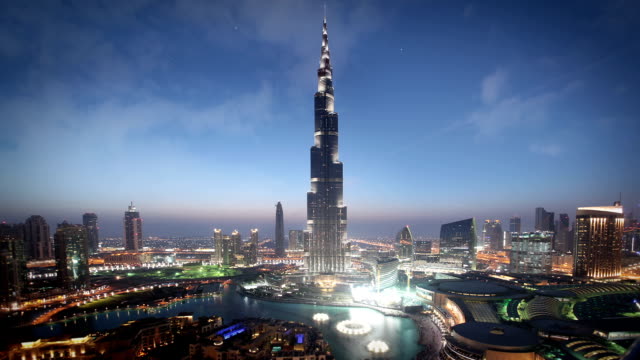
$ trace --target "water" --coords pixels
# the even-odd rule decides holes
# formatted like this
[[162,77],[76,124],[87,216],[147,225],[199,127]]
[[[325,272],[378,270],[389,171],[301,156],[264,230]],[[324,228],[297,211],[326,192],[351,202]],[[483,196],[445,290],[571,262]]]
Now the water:
[[[365,308],[337,307],[269,302],[247,298],[237,293],[234,286],[226,286],[221,295],[199,298],[194,298],[174,303],[169,306],[146,311],[134,309],[123,309],[84,316],[61,322],[42,325],[35,328],[33,334],[37,338],[44,338],[67,333],[85,334],[89,331],[105,330],[114,328],[128,321],[146,317],[167,317],[174,316],[181,312],[193,312],[195,317],[215,315],[223,317],[226,324],[236,318],[251,317],[272,318],[306,323],[320,329],[329,343],[337,360],[372,359],[372,355],[367,351],[366,346],[371,340],[384,340],[391,348],[383,357],[393,359],[412,359],[422,348],[418,343],[418,329],[411,319],[386,316],[374,310]],[[347,319],[352,319],[368,322],[373,328],[368,335],[349,337],[338,332],[335,327],[338,322]],[[326,313],[331,317],[327,323],[321,324],[313,321],[312,316],[320,312]]]

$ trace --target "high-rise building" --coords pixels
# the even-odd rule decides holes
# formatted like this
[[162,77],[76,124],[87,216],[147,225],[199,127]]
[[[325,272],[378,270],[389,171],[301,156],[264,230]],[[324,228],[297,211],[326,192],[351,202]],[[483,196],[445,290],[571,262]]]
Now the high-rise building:
[[[230,235],[224,235],[221,229],[214,229],[214,237],[216,257],[217,262],[222,265],[231,266],[236,264],[236,248],[237,250],[239,245],[242,252],[242,245],[240,233],[236,230]],[[238,239],[240,239],[240,243],[238,245]]]
[[441,225],[439,252],[440,252],[440,262],[457,265],[460,267],[475,270],[476,266],[476,243],[477,243],[475,219],[472,218]]
[[414,244],[413,237],[410,230],[408,225],[400,230],[396,236],[396,242],[395,246],[397,255],[400,260],[413,260],[413,248]]
[[302,250],[304,247],[304,234],[303,230],[289,230],[289,240],[288,249],[291,250]]
[[42,216],[34,215],[25,220],[25,229],[24,234],[25,248],[27,259],[36,260],[52,259],[53,257],[52,243],[50,237],[50,229],[45,219]]
[[630,252],[636,252],[640,250],[640,222],[637,220],[630,217],[628,223],[625,219],[625,225],[623,237],[623,250]]
[[492,250],[502,250],[504,247],[504,241],[502,228],[500,220],[485,220],[483,228],[483,245],[485,248],[488,247]]
[[11,225],[2,223],[0,226],[0,304],[8,304],[19,299],[26,280],[26,265],[25,252],[23,247],[24,241],[24,226],[21,224]]
[[89,268],[89,249],[87,229],[82,225],[75,225],[65,222],[58,225],[56,232],[54,236],[56,259],[57,275],[58,281],[62,287],[67,288],[79,289],[87,287],[90,281]]
[[243,246],[242,239],[241,235],[237,229],[236,229],[230,234],[232,245],[233,243],[233,249],[234,255],[235,257],[242,256],[244,255],[243,250]]
[[142,220],[139,213],[133,203],[132,201],[124,215],[124,227],[125,249],[132,251],[138,251],[142,246]]
[[535,213],[535,231],[555,231],[554,226],[554,212],[547,212],[543,207],[537,207]]
[[568,214],[559,214],[559,218],[557,222],[557,226],[555,228],[555,240],[553,245],[553,249],[558,252],[565,253],[571,250],[569,247],[571,241],[569,237],[570,231],[570,219]]
[[519,233],[513,232],[512,247],[510,253],[510,258],[509,271],[514,273],[537,274],[547,274],[551,272],[552,266],[552,248],[553,232],[541,232]]
[[89,253],[94,254],[98,253],[99,235],[99,230],[97,222],[98,216],[94,213],[84,213],[83,216],[83,225],[87,228],[89,243]]
[[276,257],[284,257],[285,255],[284,227],[283,211],[282,206],[279,201],[276,206],[276,215],[275,238],[275,253]]
[[574,254],[574,277],[602,278],[616,277],[621,274],[622,250],[622,238],[624,223],[623,207],[618,201],[612,206],[582,207],[578,208],[576,214]]
[[318,90],[315,95],[314,102],[314,144],[311,148],[311,159],[310,174],[311,188],[307,195],[307,223],[311,236],[309,251],[307,259],[308,271],[312,273],[344,272],[350,269],[349,245],[347,241],[347,209],[343,202],[343,166],[338,157],[338,115],[334,110],[334,94],[326,18],[323,23],[320,65],[317,72],[318,80]]
[[420,260],[421,260],[426,256],[427,256],[431,255],[432,247],[432,242],[431,240],[419,239],[415,239],[414,242],[414,255],[415,259]]
[[373,264],[374,286],[378,292],[384,289],[395,286],[398,280],[398,275],[399,259],[391,257],[387,257],[385,258],[376,258]]
[[214,243],[215,251],[216,262],[219,264],[223,263],[223,234],[221,229],[214,229],[213,239]]
[[510,218],[509,228],[509,232],[514,233],[521,233],[521,218],[517,216],[514,216]]
[[259,235],[259,229],[250,229],[250,238],[248,250],[245,255],[247,265],[248,264],[254,264],[258,263],[258,257]]

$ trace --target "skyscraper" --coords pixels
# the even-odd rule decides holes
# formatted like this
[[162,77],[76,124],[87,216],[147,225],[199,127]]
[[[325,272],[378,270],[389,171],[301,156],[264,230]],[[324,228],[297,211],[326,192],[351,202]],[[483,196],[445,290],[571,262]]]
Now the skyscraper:
[[486,249],[487,245],[491,250],[502,250],[504,246],[503,247],[504,236],[500,220],[485,220],[483,228],[483,245]]
[[514,233],[520,233],[521,231],[521,218],[517,216],[514,216],[510,218],[509,228],[509,232]]
[[[221,229],[214,229],[214,238],[216,254],[216,258],[217,262],[223,265],[231,266],[236,264],[236,249],[238,246],[238,239],[241,238],[239,233],[236,229],[231,235],[224,235]],[[241,247],[241,240],[240,245]]]
[[396,242],[395,246],[397,255],[400,260],[412,260],[413,256],[414,249],[413,248],[414,243],[412,235],[408,225],[401,229],[398,233],[396,237]]
[[463,220],[442,225],[440,235],[440,262],[453,264],[465,268],[475,270],[476,266],[476,227],[474,218]]
[[276,219],[275,234],[275,253],[276,257],[285,257],[284,227],[283,212],[282,206],[279,201],[276,206],[276,216],[275,221]]
[[223,234],[221,229],[214,229],[213,239],[215,248],[215,252],[216,262],[220,264],[223,263]]
[[307,223],[311,236],[307,263],[308,271],[312,273],[334,272],[345,272],[350,268],[349,245],[346,240],[347,214],[347,209],[343,202],[343,165],[338,158],[338,115],[334,110],[334,90],[332,82],[332,70],[328,40],[327,23],[325,18],[323,23],[320,65],[317,72],[318,80],[318,90],[315,95],[314,102],[314,144],[311,148],[310,155],[310,174],[311,188],[307,195]]
[[258,257],[259,235],[259,230],[257,229],[251,229],[250,232],[249,250],[247,254],[244,256],[248,256],[247,263],[250,264],[256,264],[258,261]]
[[570,231],[570,219],[568,214],[559,214],[559,219],[557,223],[556,229],[555,240],[553,245],[553,249],[558,252],[564,253],[570,251],[570,247],[569,246],[571,242],[569,237]]
[[510,258],[509,271],[515,273],[538,274],[542,273],[547,274],[551,272],[552,264],[552,245],[553,233],[549,232],[532,232],[530,233],[513,233],[512,246],[510,253]]
[[2,223],[0,226],[0,304],[6,304],[19,299],[26,280],[26,268],[25,253],[23,248],[24,240],[24,227],[22,224],[12,225]]
[[28,259],[38,260],[49,259],[53,258],[53,254],[52,243],[50,237],[50,229],[45,219],[42,216],[34,215],[25,220],[25,227],[24,238],[26,255]]
[[136,209],[132,201],[124,215],[124,226],[125,248],[126,250],[137,251],[142,247],[142,219],[140,218],[140,214]]
[[97,220],[98,218],[95,213],[84,213],[83,216],[83,224],[87,229],[88,236],[89,242],[89,254],[97,254],[98,250],[99,237]]
[[544,208],[540,207],[536,208],[535,215],[535,231],[555,231],[554,226],[554,212],[547,212]]
[[289,240],[288,249],[291,250],[302,250],[304,247],[304,232],[301,230],[289,230]]
[[243,246],[242,239],[241,235],[237,229],[236,229],[230,234],[232,245],[233,243],[233,248],[234,256],[244,255],[243,254]]
[[59,282],[62,287],[75,289],[84,288],[89,285],[89,250],[87,229],[82,225],[73,225],[66,222],[59,224],[54,236],[56,257],[57,277]]
[[576,216],[574,254],[574,268],[573,275],[577,277],[602,278],[615,277],[621,275],[622,249],[622,238],[624,223],[623,207],[618,201],[612,206],[582,207],[577,209]]

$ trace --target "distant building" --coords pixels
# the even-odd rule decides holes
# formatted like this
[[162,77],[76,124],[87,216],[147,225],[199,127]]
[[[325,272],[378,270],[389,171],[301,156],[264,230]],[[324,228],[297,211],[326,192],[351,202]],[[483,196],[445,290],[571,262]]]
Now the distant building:
[[432,241],[430,240],[418,239],[420,240],[414,240],[414,256],[416,259],[420,259],[425,256],[427,256],[431,254],[432,246]]
[[474,218],[468,219],[441,225],[439,253],[440,251],[440,262],[452,264],[464,268],[475,270],[476,266],[476,227]]
[[574,259],[574,277],[602,278],[616,277],[621,275],[622,249],[622,237],[624,225],[623,207],[617,202],[612,206],[582,207],[577,209],[575,230]]
[[555,251],[563,253],[570,251],[570,246],[572,242],[569,236],[570,234],[570,219],[568,214],[559,214],[559,218],[557,223],[554,243],[553,248]]
[[255,264],[258,263],[258,257],[259,235],[259,229],[250,229],[250,238],[248,246],[248,249],[245,254],[245,260],[247,265]]
[[554,212],[547,212],[544,208],[540,207],[536,208],[535,215],[535,231],[555,231],[554,226]]
[[235,230],[230,235],[233,246],[234,254],[237,258],[238,255],[243,255],[243,244],[241,235],[237,229],[233,229]]
[[630,218],[628,224],[625,220],[625,225],[623,237],[623,250],[630,252],[636,252],[640,251],[640,221]]
[[25,255],[23,247],[24,241],[24,227],[22,224],[12,225],[2,223],[0,226],[0,304],[7,304],[19,299],[26,280],[26,266]]
[[233,233],[237,235],[224,235],[221,229],[214,229],[214,239],[216,252],[216,256],[218,263],[228,266],[232,266],[236,264],[236,257],[237,239],[239,235],[236,229]]
[[284,229],[284,224],[282,204],[279,201],[276,206],[276,215],[275,238],[275,253],[276,257],[284,257],[285,255]]
[[90,281],[89,266],[89,255],[88,236],[86,228],[82,225],[73,225],[66,222],[59,224],[54,236],[55,244],[57,275],[58,280],[61,286],[65,288],[69,288],[78,289],[87,287]]
[[414,244],[412,235],[408,225],[401,229],[398,233],[396,237],[396,241],[395,246],[397,255],[400,260],[413,260],[413,248]]
[[124,215],[124,228],[125,250],[138,251],[142,248],[142,219],[140,218],[140,214],[136,209],[132,201]]
[[98,253],[99,235],[99,230],[97,220],[99,219],[95,213],[84,213],[83,216],[83,224],[87,229],[88,236],[89,242],[89,253],[94,254]]
[[374,286],[377,292],[387,288],[395,286],[398,280],[398,272],[399,260],[396,258],[386,257],[388,258],[377,258],[373,264]]
[[483,228],[483,245],[486,249],[487,245],[491,250],[502,250],[504,247],[504,241],[502,227],[500,220],[485,220]]
[[291,250],[303,250],[304,248],[304,234],[303,230],[289,230],[289,244],[288,249]]
[[34,215],[25,220],[25,225],[24,238],[26,255],[28,260],[44,260],[53,258],[53,248],[50,236],[50,229],[45,219],[42,216]]
[[553,232],[530,232],[528,233],[513,233],[512,246],[510,253],[510,258],[509,271],[514,273],[537,274],[547,274],[551,272],[552,268],[552,246]]
[[517,216],[514,216],[510,218],[509,228],[509,232],[514,233],[518,233],[522,232],[521,227],[521,218]]

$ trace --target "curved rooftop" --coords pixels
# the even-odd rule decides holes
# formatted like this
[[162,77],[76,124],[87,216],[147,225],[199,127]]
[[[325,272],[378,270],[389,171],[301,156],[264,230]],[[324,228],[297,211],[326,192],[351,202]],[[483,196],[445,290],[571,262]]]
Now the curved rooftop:
[[458,341],[477,349],[487,349],[491,348],[505,350],[525,350],[535,347],[538,343],[538,339],[535,333],[516,327],[500,324],[480,322],[469,322],[457,325],[452,328],[452,337]]

